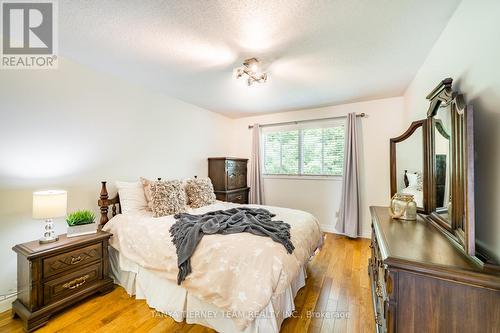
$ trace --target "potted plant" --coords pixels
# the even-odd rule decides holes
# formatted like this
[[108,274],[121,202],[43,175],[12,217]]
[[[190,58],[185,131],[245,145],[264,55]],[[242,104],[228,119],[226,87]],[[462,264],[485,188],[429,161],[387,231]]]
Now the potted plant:
[[66,221],[68,225],[67,232],[67,237],[72,237],[90,234],[97,233],[97,225],[94,221],[95,217],[94,213],[88,210],[80,210],[72,213],[67,216]]

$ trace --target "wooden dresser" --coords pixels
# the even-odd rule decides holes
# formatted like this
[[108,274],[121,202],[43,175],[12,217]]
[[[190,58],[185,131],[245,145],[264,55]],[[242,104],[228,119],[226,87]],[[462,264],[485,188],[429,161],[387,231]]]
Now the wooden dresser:
[[237,203],[246,204],[248,203],[248,194],[250,189],[247,185],[247,165],[248,159],[224,157],[217,158],[209,158],[208,163],[209,177],[213,184],[215,193],[218,200]]
[[421,217],[416,221],[399,221],[391,218],[387,207],[370,207],[372,218],[372,253],[369,262],[369,273],[371,278],[373,303],[375,312],[377,332],[402,332],[406,333],[433,332],[500,332],[500,273],[484,270],[434,226]]
[[23,320],[25,331],[32,331],[46,324],[51,315],[88,296],[97,292],[105,293],[113,289],[113,281],[108,274],[109,267],[108,246],[108,241],[112,234],[105,232],[99,231],[95,234],[69,238],[61,234],[58,241],[47,244],[40,244],[36,241],[16,245],[12,249],[17,253],[18,285],[19,294],[17,300],[12,304],[13,314],[18,316]]

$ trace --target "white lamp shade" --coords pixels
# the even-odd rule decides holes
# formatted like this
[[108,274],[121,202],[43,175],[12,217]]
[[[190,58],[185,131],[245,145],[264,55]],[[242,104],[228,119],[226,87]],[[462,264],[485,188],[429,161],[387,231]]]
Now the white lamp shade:
[[41,191],[33,193],[33,211],[32,211],[34,219],[48,219],[66,216],[67,210],[67,192],[63,190],[50,190],[48,191]]

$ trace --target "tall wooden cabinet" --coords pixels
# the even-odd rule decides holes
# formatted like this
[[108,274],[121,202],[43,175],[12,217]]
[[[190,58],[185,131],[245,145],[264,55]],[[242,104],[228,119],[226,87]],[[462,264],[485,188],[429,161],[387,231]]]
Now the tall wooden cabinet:
[[209,177],[213,184],[215,193],[218,200],[237,203],[246,204],[248,203],[248,194],[250,189],[247,185],[247,167],[248,159],[225,157],[219,157],[215,158],[208,158],[208,165]]

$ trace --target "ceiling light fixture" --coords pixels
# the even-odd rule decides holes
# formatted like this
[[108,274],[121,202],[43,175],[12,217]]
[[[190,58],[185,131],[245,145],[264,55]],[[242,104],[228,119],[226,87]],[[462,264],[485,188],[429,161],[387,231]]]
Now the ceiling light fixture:
[[251,86],[254,82],[263,83],[267,81],[267,73],[259,72],[259,61],[255,58],[250,58],[243,61],[243,66],[234,69],[234,73],[237,80],[245,75],[247,79],[248,86]]

